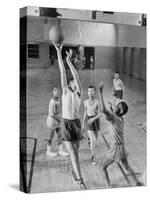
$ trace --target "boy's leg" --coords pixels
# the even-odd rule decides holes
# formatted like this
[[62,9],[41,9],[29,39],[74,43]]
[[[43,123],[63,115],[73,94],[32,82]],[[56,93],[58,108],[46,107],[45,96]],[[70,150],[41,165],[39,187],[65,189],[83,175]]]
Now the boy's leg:
[[92,160],[93,162],[91,163],[96,164],[95,153],[96,139],[96,135],[97,133],[91,130],[88,130],[88,135],[90,139],[90,148],[92,156]]
[[[77,161],[78,165],[79,163],[79,151],[80,143],[77,139],[76,141],[73,141],[74,148],[76,153]],[[80,185],[81,189],[86,189],[86,187],[82,177],[81,178],[77,180],[77,183]],[[79,166],[80,173],[81,175],[80,164]]]
[[73,168],[76,174],[78,180],[79,179],[81,178],[81,173],[79,164],[78,160],[78,156],[75,148],[74,147],[73,143],[70,141],[64,141],[64,142],[69,153],[71,158]]
[[77,140],[76,142],[64,141],[64,142],[69,153],[71,158],[73,169],[75,176],[76,182],[79,183],[82,189],[86,189],[86,187],[84,183],[82,178],[81,173],[79,162],[78,152],[79,148],[79,143]]
[[110,165],[115,161],[110,158],[105,158],[103,161],[102,165],[102,169],[104,176],[106,180],[107,186],[107,187],[111,188],[109,187],[111,186],[109,177],[107,169],[109,165]]
[[138,186],[144,185],[140,182],[139,182],[133,170],[130,166],[128,162],[127,158],[125,158],[121,160],[122,163],[125,168],[131,175],[136,183],[137,187]]
[[54,134],[55,130],[54,129],[50,129],[50,135],[47,146],[47,150],[46,154],[49,156],[55,157],[56,155],[57,157],[57,153],[53,152],[52,151],[52,147],[51,143],[52,145],[52,141]]
[[63,150],[63,147],[61,135],[61,131],[59,127],[57,129],[56,127],[57,141],[57,142],[59,150],[58,154],[62,156],[68,156],[69,154]]
[[77,140],[73,142],[73,145],[76,152],[77,157],[79,160],[79,152],[80,142]]
[[57,140],[57,142],[58,146],[62,144],[61,134],[59,126],[57,129],[56,127]]
[[55,130],[54,129],[50,129],[49,139],[48,142],[48,146],[51,146],[53,137],[54,137],[54,134]]

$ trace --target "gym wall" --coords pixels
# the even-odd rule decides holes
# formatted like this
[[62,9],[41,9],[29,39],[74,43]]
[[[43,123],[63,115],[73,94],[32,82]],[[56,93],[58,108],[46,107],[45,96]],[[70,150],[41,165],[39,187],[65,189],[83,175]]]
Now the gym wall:
[[[82,44],[85,46],[91,46],[95,47],[95,68],[114,68],[116,65],[116,46],[117,42],[116,33],[116,26],[111,24],[105,24],[86,22],[77,21],[69,20],[63,20],[63,24],[65,32],[66,37],[64,43],[67,45],[75,45]],[[32,17],[28,17],[28,29],[27,37],[28,43],[38,43],[40,46],[40,52],[39,59],[28,59],[29,67],[44,67],[42,66],[49,62],[48,61],[49,52],[48,45],[48,41],[49,39],[48,34],[49,28],[57,22],[54,19],[47,21],[42,18]]]
[[[64,43],[67,45],[76,45],[81,44],[85,46],[91,46],[95,47],[95,69],[111,69],[112,71],[116,70],[120,72],[126,73],[135,77],[144,80],[146,79],[146,28],[141,26],[121,25],[117,25],[101,23],[84,22],[80,21],[68,20],[63,20],[63,24],[65,32],[66,37]],[[47,65],[49,61],[49,51],[48,44],[49,46],[48,36],[48,32],[50,27],[54,24],[56,24],[56,20],[53,18],[48,20],[43,18],[35,17],[28,17],[27,38],[28,43],[34,42],[39,43],[40,54],[38,59],[28,59],[29,67],[39,67],[41,68]]]
[[117,59],[118,63],[116,66],[116,70],[122,73],[125,73],[129,75],[142,80],[146,80],[146,29],[145,27],[135,26],[127,26],[119,25],[118,28],[118,36],[117,47],[118,45],[117,52]]
[[116,57],[117,59],[117,47],[105,46],[96,46],[95,49],[95,69],[108,69],[113,71],[115,70],[118,63]]

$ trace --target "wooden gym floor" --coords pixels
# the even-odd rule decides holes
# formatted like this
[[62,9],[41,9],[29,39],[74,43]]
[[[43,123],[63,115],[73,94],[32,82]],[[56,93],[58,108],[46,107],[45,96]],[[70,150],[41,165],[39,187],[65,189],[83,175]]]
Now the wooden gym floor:
[[[49,135],[49,131],[46,125],[46,120],[48,112],[48,106],[51,95],[51,90],[54,85],[60,85],[60,77],[58,67],[53,68],[35,69],[28,69],[27,72],[27,136],[33,137],[37,138],[37,145],[31,189],[31,193],[48,192],[71,191],[80,190],[79,186],[73,183],[68,171],[70,164],[71,164],[70,157],[64,157],[50,158],[46,156],[46,143],[45,139],[48,139]],[[125,84],[125,93],[124,97],[129,106],[129,111],[125,118],[125,138],[127,150],[129,153],[129,160],[133,169],[137,174],[138,178],[142,181],[142,175],[146,168],[146,133],[145,129],[146,115],[146,83],[124,74],[120,74]],[[108,142],[111,142],[111,137],[108,132],[109,128],[109,124],[106,122],[105,117],[101,117],[101,131],[99,135],[96,148],[96,152],[98,164],[96,166],[92,166],[90,162],[90,153],[87,142],[87,139],[82,139],[80,147],[80,162],[82,174],[88,189],[98,189],[105,188],[105,181],[102,176],[99,166],[107,149],[107,147],[101,135],[101,134],[106,133],[104,135]],[[98,85],[99,81],[103,81],[105,85],[104,94],[106,101],[111,100],[112,98],[112,71],[108,70],[97,69],[93,71],[88,70],[78,71],[80,76],[84,91],[84,99],[87,98],[87,86],[91,84]],[[123,175],[117,165],[114,164],[108,168],[111,182],[113,187],[127,187],[128,185]],[[31,151],[32,145],[29,141],[27,145],[27,151]],[[54,151],[57,151],[56,140],[55,136],[53,143],[54,147]],[[129,174],[128,176],[132,186],[136,186]],[[29,173],[30,170],[30,162],[27,164]],[[81,116],[83,113],[81,109]]]

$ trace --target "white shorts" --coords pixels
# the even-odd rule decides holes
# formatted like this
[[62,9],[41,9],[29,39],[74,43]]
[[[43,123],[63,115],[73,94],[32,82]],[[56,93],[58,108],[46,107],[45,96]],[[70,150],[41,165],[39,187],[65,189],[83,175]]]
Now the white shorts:
[[48,116],[47,119],[47,126],[51,129],[55,129],[60,127],[60,123],[52,117],[50,116]]

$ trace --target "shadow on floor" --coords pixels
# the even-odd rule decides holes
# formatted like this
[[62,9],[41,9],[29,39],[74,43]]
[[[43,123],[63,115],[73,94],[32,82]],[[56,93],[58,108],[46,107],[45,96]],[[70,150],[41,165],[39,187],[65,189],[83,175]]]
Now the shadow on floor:
[[19,191],[19,185],[17,184],[10,184],[9,187],[15,190]]

